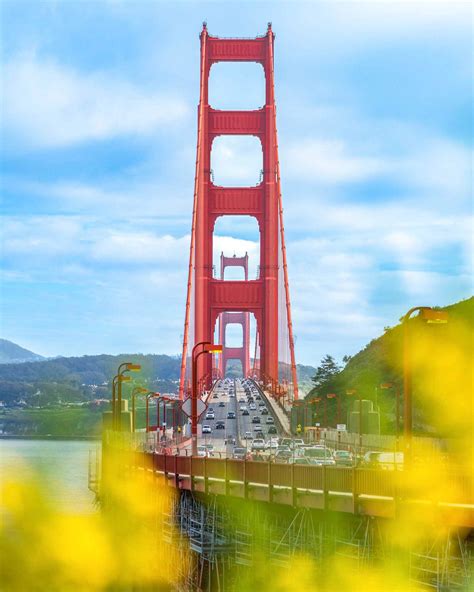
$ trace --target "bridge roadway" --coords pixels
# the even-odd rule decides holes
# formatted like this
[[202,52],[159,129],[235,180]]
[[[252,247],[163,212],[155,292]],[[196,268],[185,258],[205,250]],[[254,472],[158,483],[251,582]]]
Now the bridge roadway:
[[[262,398],[269,413],[262,415],[259,406],[260,400],[255,400],[257,410],[250,410],[243,381],[237,379],[233,380],[218,380],[209,396],[207,412],[201,416],[198,437],[198,445],[213,446],[213,456],[232,458],[234,447],[243,447],[250,453],[252,440],[245,437],[247,431],[254,437],[257,437],[256,426],[261,427],[261,436],[266,442],[272,437],[276,438],[282,435],[278,421],[275,417],[270,405]],[[205,424],[211,428],[211,434],[202,433],[202,428]],[[249,415],[242,415],[241,405],[245,406],[249,410]],[[277,433],[273,434],[267,433],[271,425],[275,426]],[[206,415],[211,411],[215,414],[215,419],[206,419]],[[220,422],[224,422],[224,429],[219,429],[215,426]],[[255,417],[260,417],[260,425],[253,422]],[[269,416],[274,420],[271,424],[266,421]],[[229,418],[228,413],[234,413],[236,418]],[[184,448],[190,451],[190,443]],[[257,388],[257,393],[261,398],[261,392]],[[252,381],[251,388],[256,388]]]
[[[227,386],[235,388],[235,397],[226,389],[223,380],[217,383],[210,395],[209,402],[215,413],[215,420],[205,420],[205,414],[201,424],[211,425],[211,434],[199,438],[199,445],[205,443],[214,445],[214,454],[201,457],[191,457],[189,447],[171,450],[167,453],[162,450],[135,451],[133,468],[149,470],[165,476],[169,484],[181,489],[210,494],[225,495],[244,499],[338,512],[395,518],[405,504],[412,512],[418,504],[426,517],[428,507],[433,520],[439,520],[448,525],[474,527],[473,475],[454,469],[439,477],[443,482],[452,484],[451,488],[441,487],[439,493],[432,490],[432,482],[427,483],[426,499],[421,499],[418,492],[416,499],[411,499],[410,484],[415,476],[409,471],[389,471],[360,467],[311,466],[271,462],[268,456],[262,461],[232,459],[234,444],[226,444],[225,440],[230,436],[236,437],[235,447],[245,441],[243,436],[247,430],[254,433],[252,418],[260,411],[250,411],[248,416],[243,416],[240,411],[239,399],[246,398],[242,382],[237,380]],[[225,430],[214,429],[218,421],[224,422]],[[265,422],[262,426],[265,440],[269,437]],[[236,413],[236,419],[227,418],[229,411]]]

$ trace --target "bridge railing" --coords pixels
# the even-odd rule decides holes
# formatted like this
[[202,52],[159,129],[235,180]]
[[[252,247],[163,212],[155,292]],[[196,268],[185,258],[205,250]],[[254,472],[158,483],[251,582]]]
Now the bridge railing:
[[[420,503],[449,512],[448,520],[456,524],[474,527],[474,480],[472,472],[460,467],[447,468],[437,475],[427,467],[401,470],[385,470],[361,467],[345,467],[287,464],[263,461],[195,457],[176,454],[165,454],[137,449],[133,451],[124,446],[118,446],[124,453],[124,461],[129,468],[146,470],[172,478],[172,482],[179,488],[224,494],[231,493],[240,497],[261,496],[256,498],[265,501],[272,501],[274,496],[278,496],[278,502],[295,505],[301,497],[312,507],[334,509],[334,501],[337,497],[337,509],[341,511],[364,512],[378,512],[382,504],[390,506],[390,512],[394,515],[396,505],[402,500],[416,504]],[[368,508],[363,506],[370,498],[377,504]],[[327,500],[334,498],[331,506]],[[314,500],[308,503],[308,497]]]

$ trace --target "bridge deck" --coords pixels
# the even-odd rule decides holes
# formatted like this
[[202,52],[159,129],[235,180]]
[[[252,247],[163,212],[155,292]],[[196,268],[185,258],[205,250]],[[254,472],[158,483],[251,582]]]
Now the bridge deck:
[[180,489],[212,494],[226,495],[251,500],[324,510],[393,518],[403,509],[415,511],[417,507],[423,508],[423,515],[450,525],[474,527],[473,481],[471,476],[456,474],[449,475],[453,485],[449,492],[443,486],[444,499],[439,499],[436,491],[430,491],[423,500],[407,498],[405,485],[412,475],[406,471],[385,471],[363,468],[341,468],[326,466],[311,466],[291,465],[268,462],[170,455],[136,451],[133,455],[133,467],[152,471],[166,476],[170,484]]

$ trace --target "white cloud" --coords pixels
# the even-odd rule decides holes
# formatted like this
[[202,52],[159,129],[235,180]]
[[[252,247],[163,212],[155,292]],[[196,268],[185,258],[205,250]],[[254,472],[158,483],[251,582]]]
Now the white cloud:
[[470,3],[461,1],[431,0],[397,0],[380,0],[369,2],[362,2],[358,0],[351,0],[343,2],[292,3],[291,18],[284,20],[285,33],[292,36],[292,49],[303,51],[309,47],[314,51],[322,50],[329,59],[338,59],[342,55],[353,54],[375,47],[379,49],[387,45],[406,43],[428,43],[442,39],[444,43],[458,43],[461,35],[468,39],[472,17]]
[[336,184],[368,180],[387,172],[389,167],[386,161],[375,157],[358,156],[350,153],[345,142],[338,140],[304,139],[292,143],[283,150],[283,157],[285,164],[285,169],[290,176],[305,180],[316,180],[321,183]]
[[104,229],[96,238],[91,248],[91,255],[93,259],[103,262],[116,263],[158,264],[168,266],[178,265],[183,268],[185,267],[186,256],[189,252],[190,236],[176,238],[170,235],[156,236],[147,231],[141,231],[137,229],[133,232],[128,232]]
[[98,72],[85,74],[60,64],[52,59],[43,59],[33,54],[22,54],[14,57],[6,63],[3,73],[4,100],[3,105],[3,117],[7,135],[12,141],[34,147],[61,147],[88,141],[107,139],[122,135],[148,135],[158,128],[173,125],[188,116],[188,105],[180,98],[154,91],[142,89],[126,81],[115,78],[106,73]]
[[82,235],[82,225],[80,220],[68,217],[58,216],[32,216],[30,217],[16,217],[4,218],[2,222],[3,236],[2,244],[3,250],[6,255],[26,256],[27,259],[47,258],[57,256],[61,256],[66,252],[72,251],[77,252],[80,248],[80,243]]

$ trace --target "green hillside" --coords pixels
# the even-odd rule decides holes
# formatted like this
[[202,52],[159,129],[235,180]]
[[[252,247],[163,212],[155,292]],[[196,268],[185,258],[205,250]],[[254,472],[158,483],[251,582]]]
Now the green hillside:
[[[448,413],[461,405],[467,407],[472,393],[472,369],[469,362],[472,355],[472,340],[474,320],[474,297],[443,308],[450,316],[446,325],[427,324],[417,317],[409,321],[415,360],[421,368],[418,374],[414,371],[413,382],[414,406],[414,428],[420,433],[438,433],[446,422],[441,421],[432,405],[436,405],[441,410],[446,403]],[[319,396],[324,397],[329,393],[335,393],[341,397],[344,418],[352,400],[345,392],[352,389],[356,391],[352,398],[360,396],[378,403],[381,411],[382,429],[383,433],[394,433],[396,392],[403,393],[403,330],[400,323],[394,327],[388,328],[383,335],[373,340],[362,350],[351,358],[340,372],[336,373],[317,388],[313,388],[308,395],[309,399]],[[335,417],[335,398],[327,401],[329,418]],[[394,385],[389,389],[379,388],[384,382]]]
[[133,376],[138,382],[148,385],[151,390],[158,390],[162,392],[172,392],[176,391],[180,368],[180,358],[163,355],[123,354],[118,356],[105,355],[59,358],[40,362],[15,364],[0,364],[0,400],[9,405],[22,400],[29,404],[33,402],[41,406],[63,402],[77,402],[110,397],[110,382],[116,371],[119,364],[128,360],[142,365],[142,371]]

